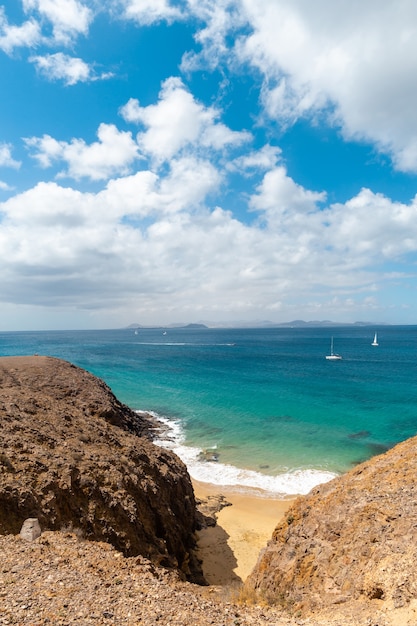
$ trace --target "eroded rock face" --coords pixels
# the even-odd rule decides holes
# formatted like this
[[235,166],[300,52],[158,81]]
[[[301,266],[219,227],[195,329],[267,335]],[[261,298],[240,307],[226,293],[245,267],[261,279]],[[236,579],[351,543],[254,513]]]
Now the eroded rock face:
[[398,445],[386,453],[358,466],[343,476],[312,490],[309,495],[298,499],[275,530],[271,539],[246,583],[248,591],[257,593],[280,604],[299,608],[316,609],[351,600],[382,600],[394,607],[402,607],[417,596],[417,437]]
[[153,444],[150,440],[150,424],[118,401],[105,384],[89,373],[59,359],[35,356],[0,358],[0,534],[18,534],[25,518],[37,518],[43,530],[69,528],[78,529],[88,539],[107,541],[128,556],[143,555],[160,565],[179,568],[189,580],[203,582],[199,565],[193,554],[197,522],[194,493],[186,467],[176,455]]

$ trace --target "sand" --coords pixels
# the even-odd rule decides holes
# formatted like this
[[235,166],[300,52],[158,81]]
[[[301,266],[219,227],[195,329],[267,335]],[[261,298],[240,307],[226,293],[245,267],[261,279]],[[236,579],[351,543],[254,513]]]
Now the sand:
[[250,573],[255,565],[259,554],[271,537],[275,527],[292,503],[292,499],[281,500],[250,494],[239,493],[230,489],[193,481],[194,489],[197,497],[203,499],[210,495],[223,494],[231,506],[224,507],[217,515],[217,525],[198,532],[198,545],[199,555],[203,563],[203,572],[208,583],[212,585],[226,585],[242,583]]

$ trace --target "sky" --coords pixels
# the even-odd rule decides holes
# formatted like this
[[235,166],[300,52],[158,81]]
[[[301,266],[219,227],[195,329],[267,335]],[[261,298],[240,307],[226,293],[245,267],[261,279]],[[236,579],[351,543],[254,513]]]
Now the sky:
[[409,0],[180,0],[0,0],[0,330],[119,328],[134,323],[151,326],[178,323],[286,322],[297,319],[400,324],[417,324],[417,1]]

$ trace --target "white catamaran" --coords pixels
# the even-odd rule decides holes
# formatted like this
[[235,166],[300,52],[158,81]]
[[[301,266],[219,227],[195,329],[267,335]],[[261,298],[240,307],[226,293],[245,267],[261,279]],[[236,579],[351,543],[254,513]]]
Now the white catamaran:
[[331,348],[330,355],[326,355],[326,357],[324,357],[328,360],[342,360],[342,356],[339,355],[334,353],[333,348],[333,336],[331,339]]

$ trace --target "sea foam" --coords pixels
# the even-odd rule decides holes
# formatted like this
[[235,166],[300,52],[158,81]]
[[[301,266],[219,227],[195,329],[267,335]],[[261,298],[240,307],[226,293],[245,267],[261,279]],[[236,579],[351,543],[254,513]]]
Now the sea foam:
[[307,494],[313,487],[329,481],[337,475],[327,471],[312,469],[296,469],[274,476],[222,463],[215,460],[206,460],[211,457],[215,458],[215,447],[206,452],[200,448],[185,445],[185,434],[180,421],[169,419],[151,411],[138,411],[139,414],[149,414],[161,424],[160,432],[154,440],[155,444],[173,451],[186,465],[191,478],[197,481],[229,488],[235,491],[260,493],[265,497],[287,497]]

